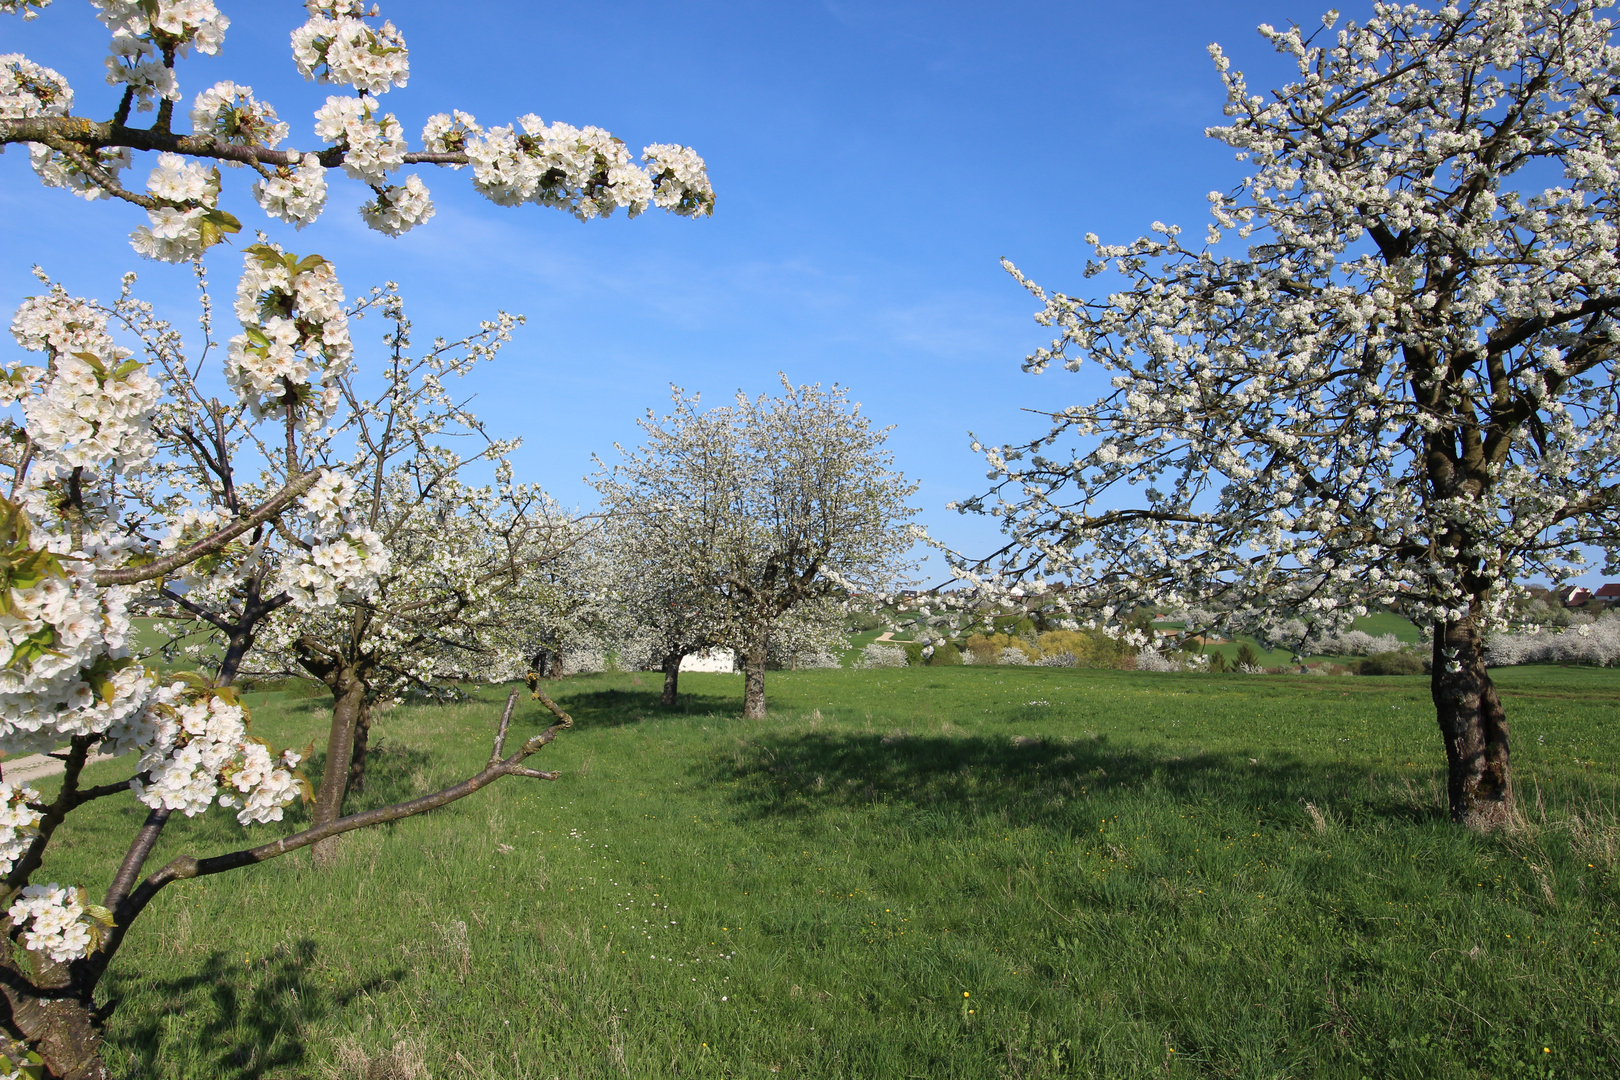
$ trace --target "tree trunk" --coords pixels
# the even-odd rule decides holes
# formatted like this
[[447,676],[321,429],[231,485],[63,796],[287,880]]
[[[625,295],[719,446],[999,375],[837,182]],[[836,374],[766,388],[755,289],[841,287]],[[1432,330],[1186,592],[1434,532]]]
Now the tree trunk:
[[1431,680],[1431,691],[1448,759],[1448,795],[1452,821],[1486,833],[1507,824],[1513,812],[1513,792],[1509,753],[1509,731],[1501,701],[1485,667],[1483,641],[1473,616],[1436,625]]
[[556,679],[561,677],[560,654],[555,650],[548,648],[541,648],[531,659],[530,668],[539,678]]
[[[18,988],[6,986],[2,988],[9,1013],[7,1026],[21,1035],[32,1049],[44,1059],[48,1071],[46,1075],[57,1080],[112,1080],[113,1074],[101,1060],[102,1036],[101,1025],[87,1002],[71,997],[56,999],[35,997]],[[61,988],[68,984],[68,968],[47,962],[48,966],[37,971],[30,980],[38,987]],[[3,965],[27,978],[12,962]]]
[[762,633],[750,645],[744,659],[745,687],[744,718],[753,719],[763,719],[766,714],[765,687],[766,644]]
[[227,686],[233,683],[245,656],[254,643],[255,638],[254,629],[239,627],[230,635],[225,653],[215,680],[215,686]]
[[[326,680],[333,693],[333,713],[322,780],[316,795],[311,824],[317,826],[332,822],[340,816],[353,755],[356,728],[365,706],[365,687],[352,668],[341,666],[331,672]],[[312,849],[313,862],[318,866],[329,866],[335,856],[339,836],[316,842]]]
[[347,788],[349,792],[358,792],[364,790],[366,766],[366,758],[369,742],[369,732],[372,716],[372,703],[369,696],[363,696],[361,701],[359,715],[356,722],[349,768]]
[[664,657],[662,668],[664,676],[664,683],[662,697],[662,705],[671,707],[677,704],[678,696],[678,681],[681,663],[684,658],[684,654],[679,652],[671,652]]

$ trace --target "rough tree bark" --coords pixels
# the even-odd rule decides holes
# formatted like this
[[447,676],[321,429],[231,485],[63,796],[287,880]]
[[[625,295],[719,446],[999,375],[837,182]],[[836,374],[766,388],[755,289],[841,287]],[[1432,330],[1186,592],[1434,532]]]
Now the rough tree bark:
[[560,655],[558,651],[549,647],[542,647],[532,656],[529,669],[540,678],[553,679],[560,679],[562,675],[561,668]]
[[[5,1028],[22,1036],[47,1063],[46,1076],[60,1080],[111,1080],[113,1073],[100,1061],[101,1019],[93,1008],[93,984],[85,986],[71,966],[54,963],[34,952],[19,958],[20,950],[8,949],[0,957],[0,990],[3,994]],[[127,782],[80,791],[78,778],[98,737],[76,736],[64,769],[62,789],[41,823],[42,835],[53,830],[73,807],[105,794],[127,789]],[[45,844],[36,842],[5,882],[10,887],[17,887],[38,863]]]
[[366,772],[366,758],[369,746],[369,733],[372,716],[372,701],[368,695],[362,697],[359,714],[355,726],[348,773],[347,788],[348,792],[358,792],[364,790]]
[[[21,1034],[46,1063],[46,1075],[54,1080],[113,1080],[114,1075],[99,1056],[103,1041],[99,1020],[87,1001],[78,1000],[72,991],[69,969],[65,965],[49,964],[46,968],[28,974],[28,981],[40,990],[61,992],[64,996],[52,998],[6,986],[4,995],[9,1014],[7,1026]],[[3,966],[7,974],[20,973],[8,959]]]
[[762,719],[766,716],[765,675],[767,653],[765,632],[758,632],[748,646],[744,657],[745,685],[744,717],[750,719]]
[[[333,695],[333,710],[322,780],[317,792],[311,816],[312,828],[328,824],[340,817],[352,762],[356,728],[365,706],[366,687],[352,667],[341,663],[330,668],[325,680]],[[312,859],[316,866],[329,866],[335,856],[338,840],[335,836],[317,842],[312,849]]]
[[662,696],[662,705],[671,707],[677,704],[678,698],[678,682],[681,664],[686,654],[682,652],[677,651],[666,654],[663,660],[662,669],[664,676],[664,682]]
[[1513,806],[1513,789],[1510,764],[1509,731],[1503,706],[1485,665],[1483,639],[1472,615],[1463,619],[1435,625],[1431,681],[1431,692],[1447,755],[1449,809],[1453,821],[1479,831],[1492,831],[1509,823]]

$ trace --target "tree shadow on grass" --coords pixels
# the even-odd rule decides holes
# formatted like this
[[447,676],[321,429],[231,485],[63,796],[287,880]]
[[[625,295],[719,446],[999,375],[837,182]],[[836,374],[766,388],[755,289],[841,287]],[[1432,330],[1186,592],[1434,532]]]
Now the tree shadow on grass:
[[[661,702],[661,675],[658,685],[650,685],[644,689],[609,688],[560,698],[551,690],[546,690],[575,720],[579,729],[628,726],[652,718],[721,714],[740,711],[741,695],[695,694],[681,691],[676,706],[664,706]],[[539,713],[535,719],[543,726],[550,722],[549,714]]]
[[128,1053],[138,1062],[136,1076],[170,1076],[185,1063],[191,1073],[231,1080],[248,1080],[278,1069],[295,1068],[306,1059],[307,1031],[314,1022],[342,1026],[344,1011],[407,975],[402,968],[339,988],[324,986],[313,968],[317,946],[308,938],[278,945],[271,956],[245,958],[214,951],[192,974],[151,981],[132,974],[110,974],[109,987],[113,999],[125,994],[139,997],[116,1010],[110,1024],[111,1062]]
[[427,749],[379,739],[367,748],[363,788],[358,791],[351,789],[344,802],[344,814],[355,813],[408,800],[426,793],[424,774],[434,760],[434,754]]
[[[424,774],[434,761],[434,755],[427,749],[379,739],[368,747],[364,784],[361,790],[350,789],[345,796],[342,813],[351,814],[405,801],[427,793],[428,787]],[[300,770],[317,788],[325,770],[326,754],[324,748],[316,750],[300,764]],[[309,807],[300,800],[286,806],[283,820],[292,832],[307,826],[310,820]]]
[[832,809],[851,809],[889,803],[952,816],[1004,815],[1011,822],[1065,827],[1077,821],[1094,828],[1094,804],[1117,808],[1121,798],[1158,798],[1189,805],[1303,818],[1303,803],[1328,804],[1347,818],[1422,823],[1445,821],[1445,813],[1424,791],[1377,786],[1362,769],[1277,754],[1260,761],[1238,754],[1206,752],[1184,757],[1111,744],[1105,736],[1077,739],[1006,737],[881,736],[869,733],[807,732],[758,738],[702,767],[702,779],[724,786],[748,815],[758,818],[805,819]]

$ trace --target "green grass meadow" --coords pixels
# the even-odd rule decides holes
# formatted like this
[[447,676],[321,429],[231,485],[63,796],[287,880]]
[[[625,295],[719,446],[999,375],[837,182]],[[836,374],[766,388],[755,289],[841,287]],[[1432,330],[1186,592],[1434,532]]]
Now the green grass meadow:
[[[110,1062],[126,1077],[594,1078],[1369,1077],[1613,1077],[1620,1074],[1619,670],[1503,669],[1525,823],[1508,835],[1482,839],[1445,821],[1443,762],[1424,678],[1165,675],[1067,669],[955,667],[772,673],[769,719],[740,719],[741,676],[687,674],[680,707],[661,709],[656,674],[578,677],[552,687],[579,724],[540,755],[559,782],[512,779],[435,813],[348,837],[335,870],[314,871],[306,855],[169,888],[139,925],[111,972]],[[466,706],[394,708],[377,718],[369,787],[350,807],[388,802],[456,780],[482,766],[504,689]],[[41,880],[94,882],[142,818],[134,805],[106,800],[70,819]],[[151,866],[182,852],[213,854],[277,835],[218,812],[171,826]],[[281,746],[324,735],[324,698],[255,694],[256,729]],[[547,717],[523,695],[513,735],[536,732]],[[128,773],[112,762],[90,770],[95,783]]]

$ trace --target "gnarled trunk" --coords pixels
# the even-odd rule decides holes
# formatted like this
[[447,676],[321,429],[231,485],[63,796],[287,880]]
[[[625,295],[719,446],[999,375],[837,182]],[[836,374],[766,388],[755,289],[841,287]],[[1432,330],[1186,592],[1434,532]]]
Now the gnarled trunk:
[[1514,807],[1509,750],[1509,734],[1504,709],[1485,666],[1483,641],[1472,615],[1461,620],[1435,624],[1431,691],[1448,759],[1448,796],[1452,821],[1480,831],[1491,831],[1508,823]]
[[[113,1074],[100,1057],[103,1040],[101,1025],[88,1000],[88,992],[71,994],[59,998],[36,996],[11,986],[1,986],[9,1014],[6,1026],[21,1035],[30,1047],[43,1058],[47,1069],[46,1075],[57,1080],[112,1080]],[[42,989],[64,989],[70,984],[69,969],[64,965],[50,964],[32,974],[19,970],[9,957],[1,963]]]
[[745,686],[744,717],[750,719],[763,719],[766,714],[765,687],[765,672],[767,653],[765,634],[760,632],[749,645],[744,658]]
[[662,705],[667,706],[673,706],[677,704],[678,696],[678,681],[681,664],[685,654],[678,652],[671,652],[664,657],[662,667],[664,678],[662,697]]
[[[316,795],[312,815],[312,826],[329,824],[340,816],[352,765],[356,730],[362,714],[366,711],[365,686],[353,668],[343,665],[329,671],[325,679],[333,694],[333,713],[322,780]],[[317,866],[329,865],[334,857],[339,836],[316,842],[312,849],[313,860]]]
[[362,696],[359,715],[356,722],[348,776],[348,792],[364,791],[366,760],[369,743],[369,733],[372,716],[372,703],[369,696]]
[[542,647],[531,657],[530,670],[540,678],[557,679],[562,677],[560,651],[548,647]]

